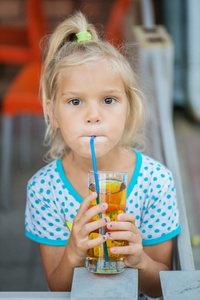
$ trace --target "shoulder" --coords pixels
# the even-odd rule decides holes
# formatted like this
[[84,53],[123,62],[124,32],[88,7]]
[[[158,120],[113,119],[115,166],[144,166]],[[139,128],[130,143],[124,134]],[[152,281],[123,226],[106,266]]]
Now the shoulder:
[[153,190],[154,192],[162,190],[162,192],[166,191],[168,189],[175,189],[175,186],[172,173],[167,167],[153,158],[150,157],[137,151],[135,151],[137,158],[137,160],[135,170],[131,180],[130,185],[128,188],[128,195],[135,191],[137,188],[139,192],[144,191],[145,193],[150,192]]
[[34,174],[28,181],[28,182],[27,186],[29,190],[32,187],[36,188],[42,185],[46,185],[56,177],[58,177],[58,170],[57,166],[58,164],[58,160],[55,160],[51,162],[43,167]]
[[140,173],[142,173],[151,177],[154,181],[159,180],[157,179],[164,180],[169,179],[170,181],[173,180],[173,176],[171,171],[163,164],[156,160],[144,154],[141,154],[142,161],[141,166]]
[[165,186],[174,185],[173,178],[171,171],[164,165],[156,160],[136,150],[134,150],[134,151],[136,155],[136,163],[134,171],[128,187],[127,194],[130,195],[133,191],[139,187],[140,189],[144,189],[146,191],[151,190],[151,185],[156,185],[157,187],[161,187],[163,188]]
[[170,171],[165,165],[153,158],[146,155],[142,153],[141,152],[142,160],[142,165],[145,167],[149,167],[153,169],[161,169],[166,172],[170,172]]

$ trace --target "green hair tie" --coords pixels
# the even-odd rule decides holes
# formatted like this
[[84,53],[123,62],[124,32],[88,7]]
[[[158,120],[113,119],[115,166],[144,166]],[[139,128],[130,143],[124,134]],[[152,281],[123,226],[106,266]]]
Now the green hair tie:
[[75,34],[77,38],[77,42],[79,43],[83,41],[90,40],[91,40],[92,36],[88,31],[82,31],[80,32],[76,34]]

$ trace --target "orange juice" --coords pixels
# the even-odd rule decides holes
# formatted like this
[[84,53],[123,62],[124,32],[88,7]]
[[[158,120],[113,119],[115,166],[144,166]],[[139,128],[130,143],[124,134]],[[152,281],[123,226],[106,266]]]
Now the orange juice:
[[[97,220],[101,217],[103,218],[107,216],[109,217],[111,221],[117,221],[117,216],[118,214],[126,212],[126,184],[121,180],[113,178],[99,180],[99,202],[101,203],[105,202],[109,205],[105,213],[98,215],[93,218],[91,222]],[[88,259],[89,269],[91,272],[102,273],[118,273],[122,271],[124,266],[123,261],[124,257],[121,255],[111,253],[110,250],[111,247],[127,245],[127,241],[111,240],[107,239],[105,243],[106,243],[107,250],[109,261],[105,261],[105,257],[104,248],[103,244],[93,248],[89,249],[88,254]],[[102,234],[101,228],[89,234],[91,235],[88,238],[93,239],[97,237]],[[89,192],[97,191],[96,190],[95,182],[91,182],[89,186]],[[97,204],[96,199],[91,203],[91,207]],[[105,227],[103,232],[112,232]]]

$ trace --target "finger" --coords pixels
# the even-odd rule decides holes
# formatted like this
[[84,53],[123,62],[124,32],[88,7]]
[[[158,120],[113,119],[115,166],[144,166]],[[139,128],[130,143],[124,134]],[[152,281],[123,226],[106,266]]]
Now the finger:
[[85,226],[85,232],[88,234],[97,230],[103,227],[105,227],[108,222],[110,222],[110,218],[108,217],[102,217],[104,218],[100,218],[99,220],[88,223]]
[[78,211],[76,215],[76,219],[79,219],[82,215],[83,213],[87,211],[92,201],[94,201],[97,197],[97,193],[95,192],[93,192],[89,194],[83,201],[80,206]]
[[130,213],[122,213],[117,216],[118,221],[130,222],[134,224],[136,224],[136,219],[134,214]]
[[88,243],[88,249],[93,248],[100,245],[101,244],[106,241],[107,238],[106,235],[101,235],[97,237],[97,238],[89,240]]
[[111,221],[108,225],[107,223],[107,228],[110,230],[115,231],[119,230],[124,231],[131,231],[135,233],[139,232],[138,231],[138,228],[131,222],[123,222],[115,221]]
[[100,218],[104,217],[105,210],[106,210],[108,206],[107,203],[103,203],[96,205],[92,207],[82,214],[81,217],[77,218],[75,216],[75,224],[78,220],[80,228],[87,224],[91,222],[94,217],[96,217],[96,219],[102,219]]
[[[135,246],[128,246],[114,247],[110,248],[110,252],[114,254],[129,255],[135,255],[133,254],[138,252],[137,245],[133,245]],[[139,247],[140,249],[140,244]]]
[[117,231],[115,232],[108,232],[106,233],[107,239],[114,240],[123,240],[127,241],[131,243],[137,243],[141,242],[141,241],[137,235],[130,231]]
[[93,206],[89,209],[83,214],[82,219],[84,223],[88,223],[96,216],[98,217],[95,219],[99,219],[103,217],[103,216],[99,214],[103,214],[104,215],[106,210],[108,206],[108,204],[104,202],[105,203],[101,203],[97,205],[96,205]]

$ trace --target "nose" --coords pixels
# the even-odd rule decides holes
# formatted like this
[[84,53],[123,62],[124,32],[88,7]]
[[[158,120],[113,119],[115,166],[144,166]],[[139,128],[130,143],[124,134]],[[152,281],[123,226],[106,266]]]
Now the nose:
[[88,105],[86,113],[86,123],[94,124],[99,123],[100,123],[102,119],[101,112],[101,108],[95,103],[91,105]]

